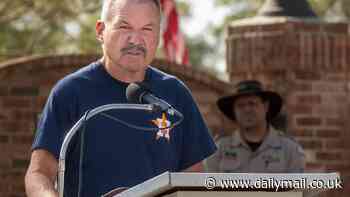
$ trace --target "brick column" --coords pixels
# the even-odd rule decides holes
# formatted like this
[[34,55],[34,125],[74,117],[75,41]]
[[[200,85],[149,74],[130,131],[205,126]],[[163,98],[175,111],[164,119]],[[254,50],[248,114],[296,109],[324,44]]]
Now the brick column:
[[[286,112],[288,121],[287,132],[295,137],[303,146],[306,152],[307,170],[320,172],[339,171],[343,177],[350,176],[350,156],[349,152],[350,144],[350,122],[348,118],[350,114],[349,91],[350,85],[349,81],[350,47],[349,25],[344,23],[326,23],[319,21],[310,21],[281,17],[274,18],[254,18],[237,22],[228,27],[227,34],[227,64],[230,81],[235,83],[243,79],[258,79],[274,90],[282,94],[285,101],[284,111]],[[329,194],[326,196],[341,196],[340,194]],[[342,195],[346,196],[344,191]]]

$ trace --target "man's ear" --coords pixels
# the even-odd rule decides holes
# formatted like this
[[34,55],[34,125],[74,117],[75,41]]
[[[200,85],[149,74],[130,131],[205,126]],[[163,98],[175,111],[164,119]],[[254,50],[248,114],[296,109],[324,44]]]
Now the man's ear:
[[96,32],[96,37],[99,42],[103,43],[103,36],[105,28],[105,23],[103,21],[99,20],[96,23],[96,28],[95,26]]

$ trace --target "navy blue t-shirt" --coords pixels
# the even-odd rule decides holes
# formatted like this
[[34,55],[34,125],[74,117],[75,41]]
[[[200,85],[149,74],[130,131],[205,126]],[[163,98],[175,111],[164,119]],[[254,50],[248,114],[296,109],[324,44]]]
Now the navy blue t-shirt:
[[[184,115],[184,122],[169,131],[170,138],[159,137],[156,131],[148,131],[133,129],[102,115],[96,115],[87,122],[84,134],[83,187],[82,196],[99,196],[117,187],[131,187],[166,171],[178,172],[185,169],[211,155],[216,149],[212,139],[196,105],[187,87],[175,77],[164,73],[152,67],[147,67],[145,79],[150,86],[152,92],[167,102]],[[49,150],[58,160],[62,143],[65,135],[74,124],[88,111],[102,105],[116,103],[127,103],[125,94],[128,84],[117,80],[110,76],[100,62],[95,62],[67,76],[58,82],[52,90],[44,109],[39,123],[36,137],[32,148]],[[65,192],[66,197],[77,197],[79,171],[80,131],[71,143],[66,159]],[[156,126],[156,122],[165,120],[162,114],[154,114],[133,110],[111,110],[105,113],[132,124],[150,128]],[[166,117],[167,121],[174,123],[178,119],[175,117]]]

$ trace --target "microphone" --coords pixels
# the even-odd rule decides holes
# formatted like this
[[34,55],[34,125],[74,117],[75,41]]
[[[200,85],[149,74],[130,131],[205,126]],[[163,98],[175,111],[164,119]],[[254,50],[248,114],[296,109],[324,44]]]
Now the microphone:
[[164,112],[170,110],[168,109],[173,109],[172,106],[165,101],[153,95],[149,87],[149,85],[143,82],[135,82],[137,83],[133,83],[129,84],[126,90],[126,97],[129,103],[144,104],[152,104],[154,107],[154,111],[157,112],[159,111]]

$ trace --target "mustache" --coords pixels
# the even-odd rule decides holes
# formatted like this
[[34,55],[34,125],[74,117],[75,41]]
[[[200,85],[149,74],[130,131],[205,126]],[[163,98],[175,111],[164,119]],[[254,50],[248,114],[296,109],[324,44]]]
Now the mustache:
[[125,47],[121,49],[121,52],[124,53],[133,52],[137,51],[141,52],[145,55],[147,52],[146,48],[144,46],[137,44],[129,43],[128,46]]

